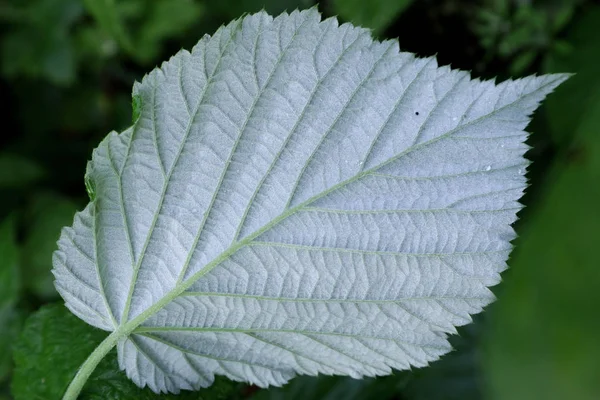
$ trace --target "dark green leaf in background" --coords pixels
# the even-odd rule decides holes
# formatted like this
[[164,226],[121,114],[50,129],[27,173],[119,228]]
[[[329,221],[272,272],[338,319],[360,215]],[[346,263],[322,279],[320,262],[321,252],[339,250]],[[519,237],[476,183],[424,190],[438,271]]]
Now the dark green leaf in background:
[[557,95],[548,101],[547,105],[549,121],[552,137],[558,145],[567,145],[573,139],[580,125],[588,118],[593,117],[594,109],[600,101],[600,7],[594,7],[582,14],[581,18],[566,38],[569,47],[560,52],[556,51],[550,54],[545,61],[545,68],[546,72],[557,71],[575,71],[576,75],[557,91]]
[[[54,304],[42,308],[28,319],[16,345],[14,355],[16,366],[11,389],[16,400],[54,400],[60,398],[80,365],[107,334],[90,326],[73,315],[62,305]],[[83,400],[212,400],[235,399],[235,395],[239,390],[238,383],[219,378],[211,388],[197,392],[184,391],[179,395],[157,395],[148,389],[140,389],[117,368],[116,352],[112,352],[100,363],[78,399]]]
[[96,20],[99,26],[122,48],[127,52],[133,53],[135,50],[132,42],[123,24],[117,5],[117,1],[113,0],[83,0],[83,3],[88,11]]
[[[20,330],[22,324],[23,314],[19,309],[13,306],[2,305],[0,308],[0,384],[7,380],[12,368],[12,345]],[[0,396],[2,392],[2,388],[0,386]]]
[[75,78],[76,70],[76,55],[73,48],[73,39],[71,32],[73,25],[83,12],[83,8],[79,0],[33,0],[27,1],[9,0],[0,9],[0,20],[6,20],[10,23],[10,27],[1,43],[1,68],[4,75],[12,77],[21,75],[36,78],[44,78],[58,85],[71,84]]
[[161,42],[168,38],[179,36],[184,33],[186,28],[190,26],[200,18],[202,11],[202,7],[201,3],[188,0],[164,0],[153,2],[149,8],[143,0],[140,5],[144,11],[141,15],[141,24],[135,36],[135,41],[136,55],[142,61],[147,63],[151,61],[160,54]]
[[33,161],[18,155],[7,153],[0,153],[0,189],[23,187],[34,183],[43,176],[43,170]]
[[20,290],[20,282],[18,266],[18,250],[15,237],[15,229],[14,218],[11,217],[0,223],[0,383],[4,380],[9,372],[11,367],[11,348],[12,342],[19,328],[19,312],[16,307]]
[[513,76],[523,76],[530,68],[538,69],[536,62],[540,55],[560,47],[563,43],[559,35],[572,19],[576,9],[582,0],[557,1],[551,0],[541,1],[497,0],[484,0],[472,3],[474,8],[473,16],[467,21],[478,38],[481,46],[487,51],[480,63],[484,64],[488,63],[493,59],[499,58],[509,62],[506,72]]
[[600,59],[600,9],[587,13],[567,38],[575,46],[568,57],[550,59],[548,68],[579,72],[548,104],[553,136],[561,145],[558,159],[549,173],[548,186],[540,203],[534,205],[527,225],[522,230],[504,284],[500,287],[499,302],[495,305],[493,323],[486,339],[487,361],[485,367],[489,380],[492,400],[568,399],[591,400],[600,398],[600,320],[598,309],[600,302],[600,233],[600,75],[597,70]]
[[20,287],[20,282],[18,266],[18,251],[16,239],[14,218],[10,217],[0,224],[0,307],[11,305],[15,304],[18,298]]
[[109,0],[84,0],[85,7],[95,19],[102,30],[126,53],[131,57],[143,63],[152,62],[160,53],[161,45],[164,40],[180,35],[195,22],[199,20],[203,6],[202,2],[191,0],[157,0],[150,2],[143,0],[125,0],[121,1]]
[[50,271],[52,267],[52,255],[62,227],[71,223],[74,215],[77,210],[77,206],[71,199],[55,194],[42,192],[35,197],[25,215],[27,230],[23,250],[22,265],[24,274],[27,278],[24,282],[24,287],[42,299],[51,299],[59,297],[53,285],[54,278]]

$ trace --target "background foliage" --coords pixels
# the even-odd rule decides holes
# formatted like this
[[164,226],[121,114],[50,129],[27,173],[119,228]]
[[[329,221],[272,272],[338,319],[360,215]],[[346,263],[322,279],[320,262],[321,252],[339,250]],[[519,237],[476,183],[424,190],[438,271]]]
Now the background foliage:
[[[385,378],[358,380],[335,377],[298,377],[282,389],[261,390],[225,380],[202,392],[160,397],[136,388],[116,368],[116,354],[112,353],[98,368],[81,397],[85,399],[362,399],[440,400],[600,399],[600,257],[597,250],[600,243],[600,60],[600,4],[591,0],[418,0],[328,0],[319,5],[324,14],[370,27],[378,38],[399,37],[402,49],[424,56],[437,54],[440,63],[473,71],[474,76],[503,79],[535,73],[568,72],[578,73],[552,95],[532,121],[530,187],[523,201],[527,205],[516,228],[520,236],[503,283],[494,290],[500,300],[452,339],[456,350],[428,368],[401,372]],[[52,285],[51,257],[61,226],[70,224],[74,212],[88,202],[82,176],[91,151],[110,130],[127,128],[131,120],[130,92],[133,82],[181,48],[191,48],[204,33],[212,33],[220,24],[263,7],[271,13],[313,6],[310,0],[0,0],[0,105],[3,129],[0,138],[0,400],[58,399],[81,362],[104,335],[67,313]]]

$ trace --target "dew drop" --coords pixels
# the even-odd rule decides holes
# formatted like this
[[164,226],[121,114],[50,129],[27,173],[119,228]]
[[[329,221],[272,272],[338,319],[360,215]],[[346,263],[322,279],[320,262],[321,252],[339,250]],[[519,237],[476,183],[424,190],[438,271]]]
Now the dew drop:
[[485,167],[485,171],[490,171],[491,169],[491,165],[489,165]]

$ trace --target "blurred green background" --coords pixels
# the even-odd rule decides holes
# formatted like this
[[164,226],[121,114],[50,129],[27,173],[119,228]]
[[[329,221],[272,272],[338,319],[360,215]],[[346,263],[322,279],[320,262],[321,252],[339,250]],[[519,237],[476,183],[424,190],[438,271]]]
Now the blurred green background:
[[[212,388],[199,393],[158,397],[134,387],[115,368],[114,352],[98,369],[81,397],[87,399],[356,399],[443,400],[600,399],[600,4],[590,0],[434,0],[323,0],[319,6],[324,15],[366,26],[379,38],[399,38],[401,49],[425,56],[437,54],[440,63],[471,71],[475,77],[504,79],[536,73],[577,72],[539,109],[530,127],[530,184],[516,228],[519,235],[503,283],[494,289],[499,300],[452,339],[456,350],[428,368],[398,372],[385,378],[358,380],[337,377],[297,378],[282,389],[262,390],[221,380]],[[127,128],[131,120],[130,92],[133,82],[183,47],[189,49],[206,33],[243,14],[264,8],[272,14],[315,5],[309,0],[0,0],[0,109],[2,113],[0,144],[0,400],[57,399],[79,365],[104,334],[87,326],[67,312],[52,285],[51,256],[62,225],[71,225],[73,213],[88,202],[82,176],[91,151],[110,130]]]

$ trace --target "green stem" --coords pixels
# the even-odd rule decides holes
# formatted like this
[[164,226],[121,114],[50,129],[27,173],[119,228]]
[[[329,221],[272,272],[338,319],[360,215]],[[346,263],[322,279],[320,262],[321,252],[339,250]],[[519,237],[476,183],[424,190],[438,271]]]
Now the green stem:
[[106,337],[94,351],[90,355],[82,365],[69,385],[63,397],[63,400],[76,400],[86,382],[99,363],[106,355],[117,343],[123,336],[123,332],[120,330],[116,330]]

